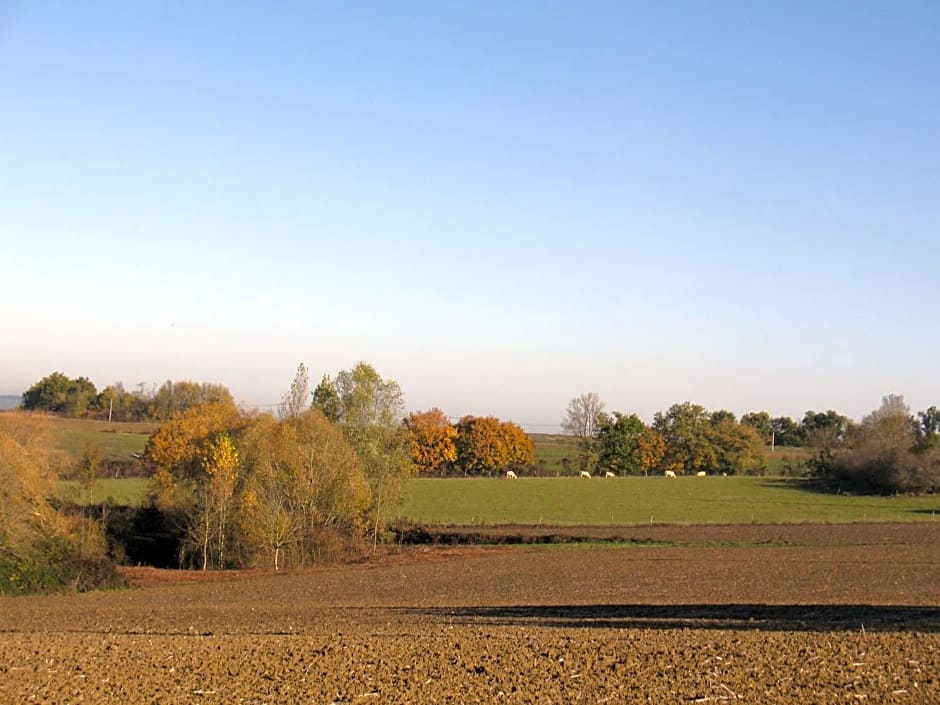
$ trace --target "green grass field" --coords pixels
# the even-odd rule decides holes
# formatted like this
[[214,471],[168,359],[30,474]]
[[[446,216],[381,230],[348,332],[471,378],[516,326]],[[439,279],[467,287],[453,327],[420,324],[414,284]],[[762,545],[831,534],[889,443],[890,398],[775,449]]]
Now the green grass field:
[[[417,479],[409,481],[400,517],[412,522],[451,525],[549,524],[562,525],[591,525],[780,523],[839,523],[861,521],[926,521],[940,519],[940,496],[907,497],[853,496],[828,494],[810,490],[800,481],[778,478],[728,477],[681,477],[676,480],[632,477],[615,479],[525,478],[516,481],[479,478]],[[96,482],[93,498],[96,503],[111,497],[116,504],[138,505],[145,500],[151,486],[148,478],[104,479]],[[84,489],[78,481],[62,481],[62,497],[83,505],[87,500]]]
[[[112,500],[115,505],[138,506],[145,501],[152,485],[151,478],[122,478],[118,479],[109,478],[97,480],[94,484],[92,490],[91,503],[96,504]],[[88,491],[79,480],[66,480],[59,483],[60,498],[81,505],[85,505],[89,503]]]
[[408,483],[401,518],[416,522],[461,525],[526,524],[601,525],[736,523],[779,523],[934,520],[940,512],[940,497],[881,497],[832,495],[809,490],[803,483],[776,478],[726,477],[681,477],[677,479],[631,477],[611,479],[525,478],[515,481],[500,479],[417,479]]
[[106,461],[119,461],[131,459],[133,454],[143,452],[150,434],[156,429],[157,425],[153,422],[123,423],[81,419],[72,419],[49,415],[43,418],[63,449],[74,459],[78,459],[88,445],[98,445],[102,451],[102,459]]

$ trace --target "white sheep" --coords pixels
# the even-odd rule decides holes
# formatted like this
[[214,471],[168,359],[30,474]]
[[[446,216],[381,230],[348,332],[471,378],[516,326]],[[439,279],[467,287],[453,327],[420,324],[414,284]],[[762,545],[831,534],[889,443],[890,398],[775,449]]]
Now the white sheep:
[[605,478],[613,478],[617,476],[612,472],[610,471],[606,471],[605,474]]
[[677,477],[675,472],[671,470],[666,470],[664,474],[666,478],[676,479],[676,477]]
[[587,471],[580,471],[579,476],[579,477],[583,478],[587,478],[589,479],[591,478],[591,474]]
[[698,471],[696,474],[697,477],[706,477],[707,473],[704,471]]
[[509,479],[517,479],[517,474],[512,470],[507,470],[506,473],[506,478]]

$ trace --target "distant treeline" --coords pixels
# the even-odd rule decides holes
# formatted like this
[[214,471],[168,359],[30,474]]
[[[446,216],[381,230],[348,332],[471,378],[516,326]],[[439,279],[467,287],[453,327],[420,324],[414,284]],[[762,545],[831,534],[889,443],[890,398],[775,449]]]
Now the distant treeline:
[[142,384],[137,391],[127,391],[121,382],[114,383],[99,391],[89,379],[83,376],[72,379],[57,371],[41,379],[23,393],[20,407],[25,410],[50,412],[70,417],[97,419],[122,422],[165,421],[180,413],[200,404],[213,402],[232,403],[233,398],[229,390],[221,384],[166,380],[160,387],[153,386],[149,391]]
[[656,472],[721,474],[761,473],[765,466],[764,445],[802,446],[812,453],[808,459],[797,462],[797,473],[851,492],[935,492],[940,490],[940,412],[935,405],[913,415],[901,395],[884,396],[881,406],[857,423],[832,410],[825,412],[807,411],[799,425],[787,417],[771,418],[767,412],[751,412],[738,419],[727,410],[709,411],[699,405],[688,402],[673,405],[665,412],[657,412],[650,427],[634,414],[606,413],[599,395],[590,392],[571,400],[561,426],[578,439],[578,470],[583,471],[597,470],[619,474],[647,474]]

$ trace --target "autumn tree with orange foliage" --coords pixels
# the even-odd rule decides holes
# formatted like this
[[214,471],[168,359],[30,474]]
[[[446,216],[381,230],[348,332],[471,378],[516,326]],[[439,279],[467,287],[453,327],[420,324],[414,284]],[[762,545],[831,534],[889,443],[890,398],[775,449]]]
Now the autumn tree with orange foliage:
[[419,473],[428,474],[441,472],[457,460],[457,448],[455,442],[458,434],[457,429],[440,409],[435,407],[425,412],[413,412],[403,421],[408,433],[412,460]]
[[464,416],[457,425],[457,464],[467,475],[490,475],[496,472],[511,469],[516,470],[534,464],[534,444],[522,428],[511,422],[503,422],[495,417],[482,417]]
[[657,470],[665,457],[666,451],[666,443],[661,434],[649,427],[645,427],[637,438],[636,445],[636,452],[638,459],[640,468],[646,476],[652,471]]

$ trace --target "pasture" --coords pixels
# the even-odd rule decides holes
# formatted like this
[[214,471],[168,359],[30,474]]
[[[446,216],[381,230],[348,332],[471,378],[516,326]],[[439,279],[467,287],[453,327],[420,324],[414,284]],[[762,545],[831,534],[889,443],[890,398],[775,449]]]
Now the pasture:
[[145,502],[152,486],[152,479],[143,477],[133,478],[105,478],[96,480],[92,485],[90,498],[88,486],[78,480],[65,480],[59,482],[59,495],[62,499],[80,505],[107,503],[122,506],[139,506]]
[[465,526],[511,524],[594,525],[792,523],[822,523],[935,520],[940,512],[940,496],[897,497],[836,495],[814,491],[803,481],[780,478],[711,476],[706,478],[682,477],[672,481],[661,477],[594,478],[589,480],[574,478],[522,478],[516,482],[491,478],[417,479],[408,482],[401,518],[410,522]]
[[110,423],[103,421],[76,419],[48,416],[48,422],[52,431],[59,440],[61,447],[73,458],[79,458],[87,446],[95,445],[101,448],[103,461],[125,461],[143,452],[149,437],[156,427],[156,423]]

